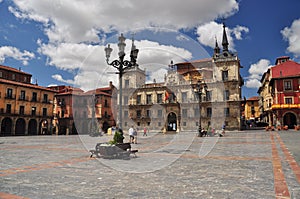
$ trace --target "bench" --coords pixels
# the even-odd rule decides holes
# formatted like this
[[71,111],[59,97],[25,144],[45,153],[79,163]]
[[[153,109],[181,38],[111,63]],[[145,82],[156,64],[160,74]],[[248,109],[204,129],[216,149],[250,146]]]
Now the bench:
[[129,159],[130,154],[133,154],[135,158],[136,156],[137,158],[136,153],[139,151],[137,150],[132,150],[131,148],[131,144],[129,143],[119,143],[115,145],[111,145],[104,143],[97,143],[95,147],[95,150],[90,150],[89,152],[91,153],[90,157],[93,157],[93,155],[96,155],[96,157],[101,157],[111,159],[115,158],[124,159]]

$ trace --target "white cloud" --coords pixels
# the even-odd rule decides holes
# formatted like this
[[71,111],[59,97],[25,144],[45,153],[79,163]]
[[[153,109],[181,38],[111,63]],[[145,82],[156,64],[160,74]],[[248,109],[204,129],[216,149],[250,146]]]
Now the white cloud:
[[54,0],[50,1],[30,0],[14,0],[15,6],[8,8],[17,18],[28,19],[40,22],[45,25],[45,31],[49,38],[49,42],[75,42],[92,41],[94,42],[99,40],[97,34],[100,32],[109,32],[113,30],[124,31],[139,29],[143,29],[149,27],[161,27],[177,29],[186,28],[191,28],[199,24],[213,20],[219,17],[228,17],[238,11],[238,4],[236,0],[203,0],[199,2],[198,0],[186,0],[184,3],[180,0],[159,0],[145,1],[125,0],[121,3],[116,0],[91,0],[87,2],[83,0]]
[[259,88],[261,85],[260,81],[257,79],[249,79],[245,82],[245,86],[248,88]]
[[[198,40],[201,44],[214,48],[216,39],[216,37],[220,48],[222,43],[223,29],[223,24],[219,24],[213,21],[200,26],[197,28]],[[239,25],[231,29],[227,27],[226,28],[227,38],[229,43],[229,47],[230,51],[235,49],[234,39],[241,40],[242,38],[242,34],[247,32],[248,34],[249,30],[247,27],[239,26]]]
[[296,19],[298,20],[294,20],[291,26],[292,27],[286,27],[282,30],[281,31],[282,36],[283,34],[283,38],[289,42],[289,47],[288,45],[287,51],[292,53],[297,57],[299,57],[300,55],[300,19]]
[[[99,86],[107,86],[107,82],[112,79],[116,86],[118,82],[117,75],[107,73],[116,70],[105,63],[104,46],[102,46],[108,35],[113,32],[138,32],[146,29],[150,27],[170,29],[174,31],[181,29],[188,29],[208,22],[220,17],[228,17],[238,11],[239,6],[237,0],[188,0],[183,3],[181,0],[157,0],[147,1],[125,0],[121,2],[116,0],[92,0],[88,1],[82,0],[54,0],[50,1],[30,0],[14,0],[14,5],[9,8],[10,12],[22,20],[31,20],[41,23],[44,32],[48,39],[44,40],[38,40],[37,43],[40,46],[38,50],[40,54],[47,56],[47,64],[72,73],[77,72],[74,75],[74,80],[66,79],[62,76],[56,75],[52,77],[62,82],[68,83],[72,82],[85,90],[92,89],[95,83]],[[174,45],[163,45],[154,41],[141,40],[143,41],[136,41],[136,45],[140,50],[138,58],[138,63],[142,66],[146,66],[153,78],[160,81],[165,70],[161,65],[168,65],[172,59],[175,63],[192,59],[192,54],[183,47],[178,47]],[[237,29],[234,34],[237,39],[242,38],[239,33],[247,31],[242,27],[241,29]],[[113,49],[112,58],[118,58],[116,44],[111,44]],[[176,37],[177,41],[181,41],[189,37]],[[127,47],[131,45],[128,42]],[[229,36],[230,41],[233,39]]]
[[[42,44],[38,41],[39,46],[40,44],[39,52],[47,56],[49,65],[54,66],[62,70],[72,73],[75,71],[74,80],[65,79],[60,75],[54,75],[51,77],[64,83],[79,85],[82,90],[89,90],[96,87],[107,86],[107,82],[113,80],[114,85],[118,85],[118,75],[112,74],[118,70],[106,64],[105,59],[104,46],[85,44],[83,43],[79,44],[63,43],[55,45],[53,44]],[[173,46],[161,45],[157,42],[143,40],[134,42],[140,52],[138,56],[138,63],[142,68],[147,70],[151,76],[150,79],[156,79],[158,82],[163,80],[166,69],[162,70],[161,69],[169,64],[171,59],[175,62],[181,62],[192,58],[192,54],[188,51],[182,48],[175,47]],[[110,60],[118,58],[118,48],[116,43],[110,43],[112,49],[113,49]],[[129,54],[131,44],[131,40],[126,40],[126,59],[130,59]],[[161,73],[156,73],[159,69]]]
[[9,57],[22,62],[23,65],[28,65],[28,61],[34,58],[35,57],[34,53],[25,50],[22,52],[18,49],[16,47],[8,46],[3,46],[1,47],[0,48],[0,63],[4,63],[5,59]]
[[248,71],[250,75],[249,76],[244,79],[246,79],[245,86],[248,88],[259,88],[261,84],[260,81],[262,76],[266,71],[267,73],[268,68],[271,67],[271,63],[270,61],[265,59],[261,59],[256,63],[251,65]]

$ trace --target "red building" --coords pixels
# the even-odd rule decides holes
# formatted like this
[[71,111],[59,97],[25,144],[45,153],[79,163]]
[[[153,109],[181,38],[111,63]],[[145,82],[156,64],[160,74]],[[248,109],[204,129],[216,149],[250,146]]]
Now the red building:
[[[263,114],[264,116],[269,115],[269,122],[273,125],[286,125],[290,128],[294,128],[294,126],[300,124],[300,64],[293,61],[287,56],[283,56],[276,59],[275,66],[272,67],[267,71],[268,75],[264,74],[263,78],[268,78],[268,81],[262,78],[262,82],[267,82],[269,85],[262,85],[259,91],[262,90],[263,86],[267,88],[272,97],[272,103],[268,103],[268,107],[270,110],[268,114]],[[261,95],[261,98],[264,99],[264,96]]]
[[108,87],[103,88],[99,88],[85,92],[83,90],[69,86],[53,86],[49,88],[57,92],[55,96],[54,111],[54,116],[53,125],[55,134],[82,134],[95,133],[101,131],[106,132],[108,128],[115,125],[114,115],[113,112],[114,108],[113,106],[116,99],[113,97],[116,89],[111,81]]

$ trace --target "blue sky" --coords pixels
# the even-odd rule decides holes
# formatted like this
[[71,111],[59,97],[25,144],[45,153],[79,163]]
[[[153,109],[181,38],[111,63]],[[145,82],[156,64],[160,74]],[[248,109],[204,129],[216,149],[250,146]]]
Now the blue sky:
[[187,0],[183,2],[179,0],[163,0],[141,1],[127,0],[122,2],[115,0],[108,1],[100,0],[81,1],[77,0],[54,0],[50,1],[30,0],[0,0],[0,64],[18,68],[33,75],[33,82],[43,86],[54,85],[72,85],[87,90],[97,87],[107,86],[111,79],[116,86],[118,82],[116,75],[110,73],[115,70],[105,64],[104,46],[110,42],[114,50],[112,56],[117,59],[117,38],[122,31],[128,39],[126,51],[130,50],[132,33],[135,34],[135,44],[140,50],[138,61],[141,67],[147,70],[150,79],[162,80],[171,60],[178,62],[194,60],[210,57],[213,52],[213,48],[216,37],[221,47],[222,26],[223,18],[226,24],[230,50],[238,53],[242,65],[241,74],[245,81],[242,93],[246,98],[256,95],[261,75],[274,63],[277,57],[287,55],[299,63],[300,49],[300,0],[277,1],[269,0],[260,1],[256,0]]

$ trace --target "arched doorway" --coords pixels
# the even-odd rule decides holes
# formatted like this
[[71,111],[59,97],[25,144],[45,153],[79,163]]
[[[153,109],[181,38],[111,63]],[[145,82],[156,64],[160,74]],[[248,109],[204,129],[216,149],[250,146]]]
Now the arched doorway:
[[297,119],[295,115],[296,114],[294,114],[290,112],[289,112],[285,114],[283,118],[283,122],[285,126],[286,125],[290,128],[294,128],[294,125],[297,125]]
[[37,129],[37,121],[35,119],[31,119],[30,121],[29,119],[28,128],[28,135],[37,135],[38,134]]
[[17,118],[15,130],[15,135],[25,135],[26,125],[26,123],[24,119],[23,118],[19,118],[18,120]]
[[172,112],[168,114],[167,123],[168,124],[167,127],[167,131],[176,131],[177,129],[177,117],[175,113],[173,112]]
[[1,135],[8,136],[12,135],[12,120],[9,118],[5,118],[2,120],[1,127]]

